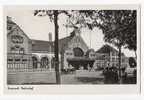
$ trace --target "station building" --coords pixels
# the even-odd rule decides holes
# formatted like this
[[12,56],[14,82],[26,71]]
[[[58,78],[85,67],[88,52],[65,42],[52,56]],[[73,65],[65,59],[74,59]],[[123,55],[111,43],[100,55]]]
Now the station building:
[[[95,62],[97,67],[99,68],[103,68],[107,66],[108,66],[109,63],[109,66],[113,66],[118,67],[119,65],[118,66],[119,60],[118,54],[119,54],[118,50],[117,50],[109,45],[108,46],[107,44],[103,46],[95,52],[96,59]],[[128,65],[128,61],[129,63],[128,59],[129,58],[125,56],[124,53],[121,53],[121,67],[127,67]]]
[[[54,68],[54,41],[51,40],[52,34],[49,34],[50,39],[49,40],[49,41],[38,40],[30,39],[22,29],[14,22],[12,20],[9,16],[7,19],[7,56],[8,68],[30,68],[34,69],[41,68],[45,68],[50,69],[50,70]],[[113,65],[113,64],[117,64],[118,55],[118,51],[108,45],[105,45],[97,51],[96,52],[92,49],[89,49],[87,45],[84,41],[79,32],[78,29],[74,29],[73,32],[71,32],[69,36],[65,37],[66,38],[59,39],[59,59],[60,59],[59,63],[61,67],[61,69],[70,67],[71,66],[76,67],[74,68],[79,69],[80,66],[83,66],[85,70],[86,68],[87,70],[87,66],[94,67],[92,66],[97,66],[104,67],[108,61],[109,62]],[[122,56],[124,60],[122,63],[124,62],[125,63],[126,62],[125,59],[126,58],[124,54],[122,54]]]

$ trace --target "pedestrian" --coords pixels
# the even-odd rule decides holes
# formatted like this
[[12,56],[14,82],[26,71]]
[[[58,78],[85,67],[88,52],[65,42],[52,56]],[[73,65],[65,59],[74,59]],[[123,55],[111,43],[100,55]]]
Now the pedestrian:
[[109,80],[110,76],[109,69],[110,68],[106,67],[103,72],[104,76],[104,82],[105,84],[109,84]]
[[122,77],[122,83],[124,84],[128,82],[126,82],[127,78],[127,75],[125,71],[125,68],[120,69],[122,70],[121,79]]
[[118,82],[118,74],[117,69],[114,69],[113,72],[114,76],[113,74],[114,81],[113,84],[117,84]]

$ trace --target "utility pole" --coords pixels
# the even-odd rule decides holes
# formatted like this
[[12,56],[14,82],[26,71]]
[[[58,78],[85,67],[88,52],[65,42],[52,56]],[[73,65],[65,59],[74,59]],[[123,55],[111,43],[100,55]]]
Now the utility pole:
[[59,62],[59,53],[58,40],[58,29],[59,31],[58,22],[58,10],[53,10],[54,14],[54,19],[55,33],[55,40],[54,44],[55,48],[54,47],[55,57],[55,64],[56,78],[56,83],[59,84],[61,83],[60,77],[60,73]]

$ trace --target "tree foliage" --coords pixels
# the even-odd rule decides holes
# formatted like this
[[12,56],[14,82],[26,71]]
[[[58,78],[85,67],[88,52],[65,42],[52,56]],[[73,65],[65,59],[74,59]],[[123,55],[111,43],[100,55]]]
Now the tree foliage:
[[82,22],[77,21],[77,25],[79,23],[84,23],[88,28],[92,30],[95,26],[96,27],[100,28],[103,32],[104,36],[104,40],[107,42],[111,43],[118,47],[123,46],[128,49],[136,51],[136,30],[137,32],[136,25],[136,10],[79,10],[79,14],[84,17],[80,17],[83,18],[83,22],[81,21]]
[[[68,16],[68,20],[69,20],[67,24],[68,27],[78,28],[81,29],[82,27],[86,27],[90,29],[91,30],[95,27],[96,27],[100,28],[103,32],[105,41],[113,44],[117,46],[117,47],[122,46],[131,50],[137,51],[136,50],[136,29],[136,10],[58,10],[58,14],[66,14],[64,15]],[[35,10],[34,13],[34,15],[42,16],[46,16],[47,14],[50,18],[52,22],[53,20],[53,16],[54,16],[53,12],[56,10]]]
[[[99,28],[102,29],[104,35],[104,39],[105,41],[113,44],[119,47],[120,46],[124,46],[130,48],[128,49],[135,48],[136,48],[136,11],[130,10],[103,10],[98,12],[99,18],[99,22],[97,22]],[[131,46],[131,41],[133,41],[133,43]]]

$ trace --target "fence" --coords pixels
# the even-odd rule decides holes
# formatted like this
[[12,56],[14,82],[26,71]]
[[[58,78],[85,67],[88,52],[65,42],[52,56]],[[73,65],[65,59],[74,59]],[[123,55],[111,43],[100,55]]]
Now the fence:
[[49,70],[50,68],[50,62],[48,63],[47,59],[44,63],[44,61],[39,61],[36,59],[34,58],[33,60],[33,55],[31,54],[19,54],[9,53],[7,59],[7,69],[10,71],[42,71]]
[[7,83],[9,84],[13,84],[17,85],[22,84],[49,84],[56,83],[55,74],[55,70],[53,69],[49,69],[48,65],[45,65],[45,68],[43,65],[40,61],[36,61],[35,59],[35,61],[32,59],[33,55],[31,54],[8,54],[7,57]]

